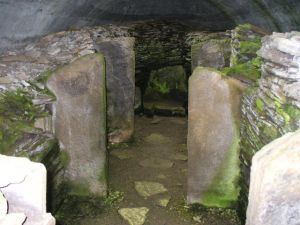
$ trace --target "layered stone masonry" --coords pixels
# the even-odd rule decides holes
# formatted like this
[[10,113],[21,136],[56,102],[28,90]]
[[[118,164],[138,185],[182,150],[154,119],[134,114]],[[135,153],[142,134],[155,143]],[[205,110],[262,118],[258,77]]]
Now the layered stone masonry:
[[290,33],[273,33],[273,35],[263,38],[263,45],[259,53],[263,60],[262,69],[262,76],[258,83],[258,87],[254,87],[248,90],[242,100],[241,154],[240,156],[242,163],[242,172],[243,178],[241,183],[242,189],[240,200],[241,204],[241,212],[244,213],[247,205],[247,196],[248,192],[251,161],[252,157],[257,151],[270,142],[286,133],[300,128],[300,62],[299,53],[297,49],[300,44],[300,32],[292,32]]

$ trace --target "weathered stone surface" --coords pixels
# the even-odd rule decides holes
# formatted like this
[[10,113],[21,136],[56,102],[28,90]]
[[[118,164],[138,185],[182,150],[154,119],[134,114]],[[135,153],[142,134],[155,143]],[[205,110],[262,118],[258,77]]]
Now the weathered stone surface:
[[5,215],[7,214],[8,210],[8,206],[7,201],[3,194],[2,193],[1,191],[0,193],[0,218]]
[[189,83],[189,107],[188,142],[188,203],[199,203],[206,206],[223,207],[228,207],[237,200],[239,189],[237,185],[237,181],[239,176],[239,145],[239,113],[240,99],[243,87],[239,82],[230,78],[223,78],[218,71],[207,68],[198,67],[190,78]]
[[134,107],[135,111],[137,111],[141,109],[142,105],[142,94],[141,89],[140,87],[136,87],[135,90],[135,100]]
[[153,133],[151,134],[148,136],[147,136],[145,140],[149,143],[152,144],[165,144],[170,143],[171,139],[170,141],[170,138],[167,137],[162,135],[163,134],[157,133]]
[[172,155],[171,154],[170,159],[180,161],[187,161],[188,160],[188,156],[184,154],[180,153],[176,153]]
[[167,197],[165,198],[159,199],[157,202],[158,205],[162,207],[167,207],[170,201],[171,197]]
[[269,33],[260,28],[250,24],[244,24],[238,26],[234,29],[232,30],[231,49],[232,53],[231,54],[230,65],[233,66],[237,64],[247,63],[247,62],[256,57],[256,52],[260,49],[261,45],[261,38]]
[[125,37],[113,39],[103,40],[96,43],[96,50],[105,55],[106,67],[107,93],[107,113],[108,131],[109,143],[119,143],[129,141],[132,137],[134,129],[134,107],[135,85],[135,63],[134,42],[134,38]]
[[[182,66],[174,66],[172,67],[168,67],[155,71],[151,73],[144,97],[144,108],[149,110],[153,110],[153,108],[157,111],[161,108],[169,109],[163,105],[166,105],[170,101],[174,107],[183,108],[184,102],[186,98],[187,92],[186,79],[187,79],[185,71]],[[155,106],[152,105],[153,101]]]
[[56,95],[57,100],[54,105],[54,120],[55,134],[59,141],[61,149],[69,154],[69,164],[66,169],[65,176],[70,182],[73,189],[73,193],[80,192],[87,189],[87,193],[79,193],[84,194],[93,193],[99,195],[105,195],[107,186],[106,181],[106,100],[105,77],[105,67],[103,55],[98,54],[93,54],[81,58],[53,73],[47,83],[48,88]]
[[186,81],[186,74],[184,68],[181,66],[174,66],[160,69],[151,73],[144,97],[144,108],[146,113],[154,114],[167,115],[180,115],[184,116],[185,114],[184,104],[186,99],[187,92]]
[[249,203],[247,211],[247,225],[295,225],[299,224],[300,218],[300,194],[299,190],[300,182],[300,130],[294,133],[289,133],[265,146],[255,154],[252,160],[250,187],[249,199]]
[[193,44],[191,48],[192,64],[192,72],[197,66],[216,68],[214,69],[219,69],[230,66],[230,58],[231,52],[230,39],[227,35],[227,37],[220,37],[220,39],[212,39],[206,40]]
[[40,163],[34,163],[25,158],[7,157],[9,156],[0,155],[0,186],[1,192],[3,192],[7,200],[9,208],[8,209],[8,216],[4,217],[3,221],[13,221],[17,224],[21,224],[26,219],[22,216],[14,215],[9,214],[24,213],[27,219],[26,220],[25,225],[33,225],[37,224],[44,225],[55,225],[55,219],[51,215],[46,213],[46,169],[44,165]]
[[152,158],[148,158],[150,159],[146,159],[139,162],[139,166],[140,165],[144,167],[159,169],[167,169],[172,167],[174,163],[171,161],[166,159]]
[[114,149],[116,150],[111,150],[113,151],[109,154],[112,155],[122,160],[127,159],[133,158],[135,156],[133,151],[126,150],[120,149]]
[[253,87],[247,91],[242,100],[241,150],[241,154],[242,164],[241,163],[242,172],[240,204],[241,213],[245,213],[247,204],[247,197],[249,184],[251,160],[254,154],[264,146],[277,138],[288,132],[294,131],[300,128],[300,97],[299,86],[300,78],[299,74],[300,64],[299,58],[295,55],[293,55],[294,51],[289,47],[292,42],[296,49],[300,42],[299,39],[300,36],[298,32],[285,33],[287,34],[276,33],[263,39],[263,45],[261,49],[258,53],[263,58],[262,71],[262,76],[258,83],[258,87]]
[[124,220],[125,220],[131,225],[143,225],[145,222],[147,213],[149,212],[149,209],[145,207],[142,207],[138,208],[123,208],[119,210],[118,211],[118,212]]
[[166,192],[167,192],[167,189],[162,184],[155,182],[142,181],[139,181],[135,182],[135,188],[139,195],[145,198],[151,197],[151,196],[159,194]]
[[186,63],[185,56],[187,51],[189,51],[185,43],[185,37],[188,27],[180,23],[173,21],[163,21],[152,21],[142,22],[134,24],[130,27],[130,32],[136,39],[135,51],[136,53],[136,77],[138,84],[142,87],[146,87],[149,75],[150,75],[151,71],[160,69],[168,66],[185,65]]
[[[10,213],[12,214],[8,214],[2,217],[0,217],[0,224],[3,225],[23,225],[25,220],[26,220],[26,218],[25,214],[21,213]],[[40,225],[44,225],[45,224],[43,224]],[[49,224],[49,225],[52,225],[52,224]],[[53,225],[56,225],[54,223]],[[45,225],[47,225],[48,225],[48,224],[46,224]]]

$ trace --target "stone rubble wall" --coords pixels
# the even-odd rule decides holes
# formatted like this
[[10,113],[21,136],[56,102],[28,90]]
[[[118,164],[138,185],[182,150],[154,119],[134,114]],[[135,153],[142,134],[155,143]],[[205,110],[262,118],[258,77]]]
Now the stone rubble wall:
[[241,186],[242,189],[240,197],[240,209],[242,214],[246,211],[250,172],[251,160],[254,154],[271,141],[281,136],[286,133],[300,128],[300,61],[298,49],[300,45],[300,32],[292,32],[290,33],[274,33],[263,38],[263,45],[259,52],[260,57],[263,59],[262,70],[262,75],[257,85],[248,90],[242,99],[241,152],[240,156],[241,160],[242,177]]

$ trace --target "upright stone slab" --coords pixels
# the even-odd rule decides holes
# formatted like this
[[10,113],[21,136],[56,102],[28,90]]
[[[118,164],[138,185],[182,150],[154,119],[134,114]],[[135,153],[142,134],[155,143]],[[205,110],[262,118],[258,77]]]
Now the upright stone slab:
[[240,99],[243,88],[240,82],[232,79],[222,77],[218,71],[208,68],[198,67],[189,80],[189,107],[188,130],[188,197],[187,199],[189,204],[198,203],[210,207],[230,207],[237,199],[239,191],[237,184],[239,173],[239,113]]
[[250,186],[249,203],[247,211],[247,225],[298,225],[300,220],[300,190],[299,192],[300,182],[300,129],[296,133],[289,133],[265,146],[260,151],[255,154],[252,161]]
[[108,131],[109,143],[116,143],[127,142],[132,138],[134,130],[134,107],[135,85],[135,63],[134,42],[134,38],[125,37],[123,38],[119,38],[104,40],[102,40],[96,44],[96,49],[103,54],[104,54],[106,62],[107,88],[107,111]]
[[53,115],[54,121],[55,134],[59,141],[61,149],[67,153],[69,157],[69,164],[66,169],[65,175],[72,188],[72,193],[77,194],[90,194],[105,195],[107,187],[106,174],[106,99],[105,76],[105,65],[103,56],[99,53],[85,56],[58,70],[50,77],[47,83],[48,88],[53,91],[57,99],[54,105]]

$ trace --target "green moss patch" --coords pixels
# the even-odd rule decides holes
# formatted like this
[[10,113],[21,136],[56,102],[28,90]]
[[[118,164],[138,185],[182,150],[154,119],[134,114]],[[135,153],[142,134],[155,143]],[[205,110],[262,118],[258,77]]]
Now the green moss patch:
[[238,185],[240,175],[239,164],[240,166],[239,155],[239,143],[240,141],[239,136],[239,132],[237,128],[235,128],[234,140],[230,148],[222,165],[216,175],[212,183],[205,193],[204,192],[199,202],[206,207],[211,207],[228,208],[233,207],[236,203],[238,199],[240,189]]
[[223,73],[228,76],[241,76],[253,81],[254,81],[258,80],[261,76],[261,59],[258,57],[246,63],[240,64],[235,64],[235,65],[231,67],[227,67],[222,70]]

